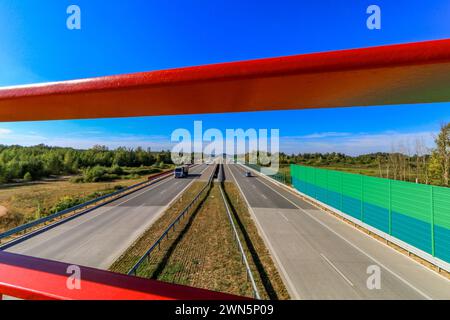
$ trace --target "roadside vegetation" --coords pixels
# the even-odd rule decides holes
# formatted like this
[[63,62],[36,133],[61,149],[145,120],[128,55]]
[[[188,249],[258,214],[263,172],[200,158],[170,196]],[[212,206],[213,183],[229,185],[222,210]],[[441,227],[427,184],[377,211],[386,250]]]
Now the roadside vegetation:
[[81,150],[70,148],[50,147],[43,145],[28,147],[0,145],[0,232],[13,228],[20,225],[49,215],[106,194],[145,180],[151,175],[173,168],[169,152],[154,152],[140,148],[132,149],[121,148],[110,150],[103,146],[97,146],[87,150]]
[[148,174],[172,164],[169,151],[153,152],[149,149],[145,150],[140,147],[134,149],[122,147],[112,150],[104,146],[95,146],[91,149],[83,150],[71,148],[52,147],[40,144],[36,146],[26,147],[14,145],[10,146],[0,145],[0,183],[7,183],[38,180],[54,176],[75,175],[81,176],[72,182],[92,182],[112,180],[122,177],[128,178],[142,174]]
[[45,181],[37,183],[25,185],[4,186],[0,187],[0,207],[4,213],[0,218],[0,232],[7,230],[72,206],[89,200],[99,196],[107,194],[144,180],[145,179],[139,179],[135,180],[126,180],[114,182],[107,182],[76,184],[65,181]]

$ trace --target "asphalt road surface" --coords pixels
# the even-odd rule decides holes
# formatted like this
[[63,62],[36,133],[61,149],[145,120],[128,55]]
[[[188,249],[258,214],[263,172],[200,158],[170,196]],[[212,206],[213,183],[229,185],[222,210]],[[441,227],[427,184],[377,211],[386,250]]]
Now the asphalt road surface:
[[106,269],[155,221],[164,211],[169,204],[195,179],[202,178],[202,173],[206,174],[211,170],[206,170],[209,166],[202,164],[191,169],[188,177],[180,179],[168,178],[135,192],[67,222],[46,231],[7,249],[5,251],[85,266]]
[[[237,183],[248,203],[253,217],[269,249],[293,299],[450,299],[450,281],[384,244],[374,239],[330,214],[316,208],[282,187],[256,174],[251,177],[244,177],[247,170],[240,165],[225,165],[226,180],[231,180]],[[380,286],[378,290],[376,278],[369,276],[377,274],[379,269]]]

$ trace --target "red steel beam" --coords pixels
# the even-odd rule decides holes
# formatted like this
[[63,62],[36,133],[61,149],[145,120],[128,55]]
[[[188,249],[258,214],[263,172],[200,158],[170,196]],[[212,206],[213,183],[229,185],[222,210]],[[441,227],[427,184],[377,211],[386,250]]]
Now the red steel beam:
[[290,109],[381,105],[438,102],[450,101],[450,39],[319,53],[165,70],[103,77],[88,79],[14,87],[0,89],[0,121],[19,121],[163,115]]
[[0,300],[2,294],[23,299],[44,300],[71,300],[75,299],[90,300],[197,300],[240,300],[246,298],[212,291],[139,278],[87,267],[81,267],[81,289],[70,289],[66,285],[68,277],[67,270],[69,264],[0,251]]

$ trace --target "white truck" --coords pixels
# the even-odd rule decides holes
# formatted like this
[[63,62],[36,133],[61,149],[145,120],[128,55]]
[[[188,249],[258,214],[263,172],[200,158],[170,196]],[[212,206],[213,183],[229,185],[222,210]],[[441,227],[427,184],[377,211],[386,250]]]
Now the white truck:
[[174,177],[177,178],[183,178],[188,176],[189,167],[188,165],[184,165],[182,166],[176,167],[174,171]]

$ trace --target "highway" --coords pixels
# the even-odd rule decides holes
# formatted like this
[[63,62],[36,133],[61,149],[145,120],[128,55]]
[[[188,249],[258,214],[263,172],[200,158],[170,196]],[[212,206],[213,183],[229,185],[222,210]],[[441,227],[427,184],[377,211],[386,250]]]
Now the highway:
[[178,195],[182,193],[194,180],[199,178],[203,180],[202,174],[207,175],[209,171],[207,165],[201,164],[191,169],[187,178],[177,179],[172,177],[164,179],[138,191],[132,193],[74,219],[66,222],[6,249],[5,251],[85,266],[106,269],[155,221]]
[[[255,173],[250,177],[245,177],[245,171],[250,171],[240,165],[229,164],[224,167],[226,180],[236,182],[250,208],[250,212],[264,240],[293,299],[450,299],[450,281],[357,229],[330,214],[323,211],[302,200],[299,196]],[[380,288],[369,289],[367,285],[371,265],[380,270]]]

